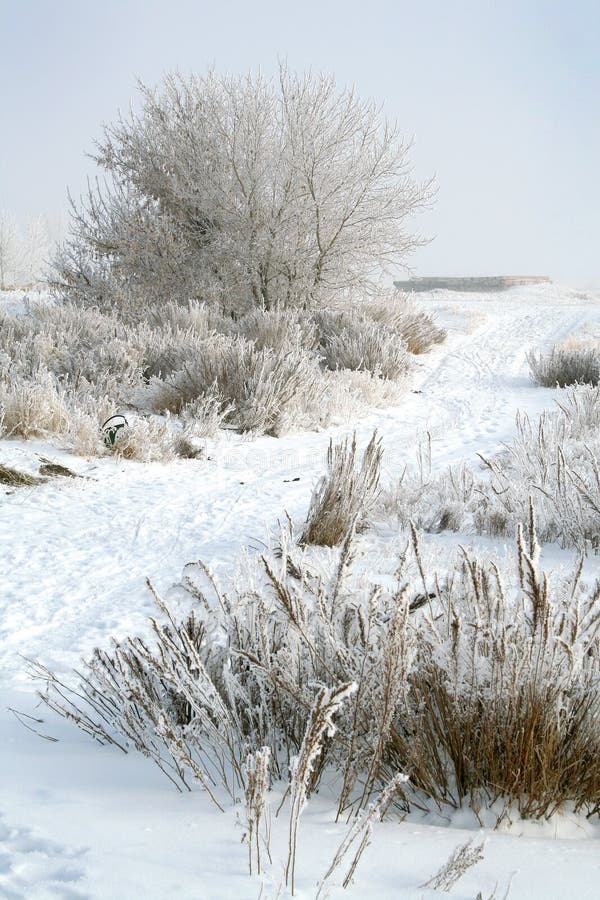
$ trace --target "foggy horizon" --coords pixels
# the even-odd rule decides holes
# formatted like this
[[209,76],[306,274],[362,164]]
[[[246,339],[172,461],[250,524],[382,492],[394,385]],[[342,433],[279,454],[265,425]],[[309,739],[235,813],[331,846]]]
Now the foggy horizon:
[[5,48],[1,60],[4,141],[0,142],[0,207],[22,222],[39,215],[67,221],[67,188],[77,198],[97,171],[89,157],[105,123],[111,123],[135,98],[137,79],[154,86],[167,71],[237,73],[258,69],[274,74],[280,57],[286,59],[290,69],[332,72],[341,86],[354,84],[359,95],[382,104],[389,119],[397,120],[405,137],[415,136],[411,157],[417,178],[436,176],[437,194],[432,209],[419,216],[414,228],[432,241],[405,260],[411,271],[397,276],[548,275],[556,282],[581,287],[599,285],[600,183],[596,172],[600,155],[600,64],[597,49],[600,32],[600,9],[593,3],[508,2],[499,9],[493,2],[426,2],[419,5],[385,2],[307,3],[287,9],[269,0],[251,6],[233,1],[215,9],[187,0],[164,3],[108,0],[101,9],[66,0],[47,5],[26,0],[18,5],[6,2],[1,6]]

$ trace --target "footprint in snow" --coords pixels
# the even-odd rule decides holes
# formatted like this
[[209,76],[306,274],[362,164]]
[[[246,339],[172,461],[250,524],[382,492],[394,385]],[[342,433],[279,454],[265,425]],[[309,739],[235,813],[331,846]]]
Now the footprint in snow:
[[10,900],[57,900],[87,900],[89,894],[78,886],[86,874],[80,861],[87,851],[68,847],[34,834],[30,829],[9,825],[0,814],[0,897]]

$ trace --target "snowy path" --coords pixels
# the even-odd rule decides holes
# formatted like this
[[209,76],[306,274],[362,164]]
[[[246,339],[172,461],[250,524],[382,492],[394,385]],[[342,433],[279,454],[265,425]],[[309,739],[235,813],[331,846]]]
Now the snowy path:
[[[551,392],[539,390],[529,378],[526,356],[531,349],[546,349],[578,330],[591,318],[589,305],[565,307],[562,303],[533,306],[519,302],[518,296],[511,294],[509,299],[497,300],[484,304],[480,301],[454,302],[459,307],[473,310],[479,306],[484,320],[471,335],[452,334],[449,342],[438,354],[439,363],[429,371],[421,385],[420,401],[402,409],[394,430],[405,427],[408,440],[395,451],[409,457],[420,432],[430,432],[433,443],[434,459],[443,464],[451,464],[473,456],[477,452],[489,452],[512,436],[517,408],[536,413],[551,403]],[[600,315],[596,307],[593,314]]]
[[[226,579],[242,547],[261,547],[284,510],[300,523],[306,512],[312,487],[323,472],[329,433],[247,441],[232,437],[210,449],[210,459],[145,465],[107,460],[86,461],[62,453],[46,444],[0,441],[0,460],[35,471],[40,455],[63,461],[87,478],[0,493],[0,815],[0,897],[184,898],[258,897],[258,885],[246,879],[244,853],[230,818],[216,818],[202,797],[178,798],[145,761],[96,747],[72,729],[59,727],[61,743],[49,744],[25,731],[5,709],[11,703],[30,710],[20,654],[36,657],[63,671],[111,637],[144,630],[153,606],[144,581],[149,576],[162,593],[178,580],[185,563],[201,557]],[[532,386],[527,373],[526,354],[531,349],[543,349],[584,328],[599,331],[600,304],[568,291],[548,288],[486,296],[440,295],[429,301],[449,330],[448,342],[419,360],[417,376],[400,407],[371,414],[356,427],[362,443],[376,427],[384,438],[386,477],[393,478],[414,461],[417,444],[429,431],[436,468],[491,451],[512,437],[517,408],[534,414],[551,405],[556,392]],[[491,895],[496,871],[509,872],[516,858],[528,873],[520,890],[516,881],[510,898],[591,896],[600,871],[597,841],[528,841],[524,847],[516,837],[493,835],[489,872],[482,882],[466,879],[454,896]],[[393,897],[436,896],[416,888],[465,836],[451,829],[419,829],[407,824],[397,831],[398,852],[386,861],[410,887]],[[352,896],[385,896],[374,852]],[[213,879],[226,870],[231,876],[218,894],[198,887],[198,875],[211,869]],[[324,865],[341,832],[324,824],[325,848],[312,848]],[[568,860],[576,860],[578,893],[570,892],[569,876]],[[431,840],[427,853],[438,847],[430,861],[423,858],[422,842]]]

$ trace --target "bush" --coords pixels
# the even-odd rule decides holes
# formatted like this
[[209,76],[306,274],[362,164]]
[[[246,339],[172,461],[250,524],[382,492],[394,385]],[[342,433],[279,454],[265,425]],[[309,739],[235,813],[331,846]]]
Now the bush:
[[361,316],[353,317],[347,312],[328,312],[316,314],[319,346],[326,365],[331,370],[346,369],[354,371],[366,371],[383,378],[397,381],[407,376],[410,370],[410,359],[404,343],[395,332],[384,326],[378,325]]
[[563,387],[578,384],[598,385],[600,381],[600,348],[586,347],[554,347],[548,354],[531,353],[527,356],[533,379],[540,385],[546,387]]
[[374,408],[386,408],[398,405],[404,389],[404,384],[383,379],[366,371],[337,370],[323,372],[324,393],[319,402],[319,413],[324,424],[335,424],[339,425],[356,422],[359,417],[367,415]]
[[489,475],[479,494],[480,499],[474,512],[474,524],[479,531],[494,531],[500,522],[511,531],[526,515],[530,497],[534,498],[538,512],[540,538],[544,541],[558,541],[564,546],[572,546],[583,552],[600,547],[600,442],[596,424],[600,416],[600,389],[582,386],[571,389],[562,400],[557,411],[543,413],[537,422],[531,422],[525,414],[517,416],[517,436],[503,455],[484,461]]
[[191,401],[183,408],[181,417],[183,428],[180,439],[193,442],[200,438],[217,438],[218,430],[222,428],[228,417],[234,410],[233,406],[229,404],[218,394],[209,391],[200,398]]
[[192,300],[188,300],[185,304],[172,301],[148,309],[145,315],[141,315],[142,320],[148,322],[154,334],[163,332],[183,334],[190,333],[199,338],[204,338],[217,331],[226,333],[231,324],[231,318],[224,315],[218,307],[205,303]]
[[316,324],[312,318],[294,310],[280,307],[272,310],[259,309],[251,311],[238,320],[235,324],[235,333],[251,341],[258,350],[266,348],[281,350],[288,348],[297,347],[313,350],[317,347]]
[[[215,436],[220,425],[241,431],[279,435],[288,430],[347,423],[375,406],[382,407],[396,405],[410,369],[410,357],[397,333],[387,326],[374,323],[365,316],[332,310],[315,314],[282,308],[253,310],[238,318],[226,317],[216,308],[193,302],[181,307],[171,303],[149,310],[148,321],[132,321],[119,314],[65,304],[32,307],[25,316],[0,316],[0,399],[4,413],[4,433],[20,436],[62,434],[84,454],[102,452],[98,429],[104,419],[119,409],[142,415],[168,412],[185,418],[187,431],[197,437]],[[191,450],[183,437],[176,443],[186,453]],[[177,432],[181,423],[175,421],[173,431]]]
[[277,435],[290,428],[312,423],[306,413],[316,407],[319,395],[322,391],[317,364],[299,349],[290,348],[277,351],[267,348],[259,350],[243,338],[230,338],[216,336],[201,343],[195,361],[187,365],[164,381],[155,380],[151,385],[152,401],[155,409],[179,412],[189,404],[212,393],[229,407],[224,419],[240,431],[257,431]]
[[457,807],[467,804],[476,809],[501,799],[509,808],[515,806],[523,818],[547,818],[567,804],[594,816],[600,814],[600,768],[594,758],[600,747],[600,738],[594,723],[600,711],[600,693],[598,689],[599,651],[597,622],[600,582],[585,594],[579,587],[580,568],[567,585],[550,587],[548,577],[539,571],[537,542],[532,515],[528,540],[519,528],[517,541],[518,581],[516,597],[507,591],[494,565],[484,566],[467,556],[454,572],[451,588],[438,594],[430,612],[424,613],[419,636],[419,649],[408,702],[413,713],[393,735],[397,764],[408,768],[413,786],[435,801]]
[[152,461],[168,461],[175,456],[175,448],[172,434],[164,421],[130,416],[127,427],[117,432],[113,452],[125,459],[147,462]]
[[6,355],[13,376],[22,376],[30,380],[37,380],[41,373],[49,373],[61,385],[76,388],[82,381],[88,385],[101,384],[104,392],[109,382],[132,386],[140,376],[142,364],[141,355],[124,324],[114,317],[104,315],[95,310],[82,310],[70,304],[46,306],[35,306],[26,317],[5,317],[0,334],[0,351]]
[[[263,566],[264,587],[221,596],[201,566],[187,567],[193,611],[179,623],[157,597],[165,621],[155,626],[155,647],[135,638],[118,646],[110,653],[98,650],[85,672],[87,699],[84,703],[52,674],[44,671],[47,681],[46,702],[100,740],[126,748],[130,745],[145,753],[181,788],[187,788],[189,775],[213,795],[215,780],[234,796],[246,780],[242,765],[248,751],[270,747],[274,777],[285,777],[292,757],[301,751],[316,696],[333,680],[332,691],[355,682],[358,688],[337,717],[337,732],[328,738],[308,774],[307,795],[316,788],[328,763],[341,767],[340,804],[345,805],[358,784],[364,803],[375,787],[394,712],[405,695],[411,652],[408,606],[393,590],[361,599],[358,606],[347,603],[347,575],[353,561],[350,543],[343,552],[336,572],[328,584],[310,576],[300,556],[292,566],[286,550],[279,564],[265,558]],[[291,568],[301,572],[300,581],[286,573]],[[223,643],[218,635],[228,635]]]
[[65,434],[69,428],[69,414],[65,394],[48,375],[35,382],[20,381],[13,384],[0,382],[0,432],[6,436],[28,438],[41,436],[46,433]]
[[377,293],[364,304],[364,313],[372,320],[391,329],[402,339],[410,353],[417,355],[427,352],[433,344],[441,344],[445,339],[447,334],[445,330],[436,325],[431,315],[416,307],[415,304],[398,291],[394,290]]
[[183,331],[177,327],[172,329],[168,327],[158,330],[144,325],[132,333],[132,339],[139,347],[142,364],[142,379],[147,382],[153,379],[165,380],[182,370],[184,366],[195,363],[209,339],[209,334],[202,337],[190,330]]

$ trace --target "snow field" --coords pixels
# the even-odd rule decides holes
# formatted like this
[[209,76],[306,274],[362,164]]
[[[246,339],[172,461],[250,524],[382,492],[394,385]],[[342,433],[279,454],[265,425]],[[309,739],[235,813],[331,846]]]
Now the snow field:
[[[42,442],[0,441],[0,461],[35,472],[41,456],[65,463],[83,478],[0,492],[1,585],[0,590],[0,812],[0,897],[180,898],[259,897],[260,883],[247,877],[241,809],[219,814],[201,793],[181,797],[145,759],[98,746],[42,710],[40,730],[61,739],[50,744],[20,726],[8,706],[36,715],[20,654],[33,657],[64,673],[110,638],[145,632],[154,607],[144,580],[149,577],[163,595],[180,577],[184,564],[202,558],[226,584],[244,547],[250,555],[270,540],[285,509],[299,526],[307,511],[312,487],[323,472],[330,432],[251,440],[232,437],[208,444],[206,459],[146,464],[107,459],[83,460]],[[399,408],[376,411],[357,424],[359,444],[364,445],[376,427],[384,439],[384,480],[391,480],[414,461],[417,443],[430,433],[435,470],[464,459],[476,466],[478,452],[490,454],[513,435],[517,408],[533,416],[552,405],[556,391],[535,387],[527,375],[526,353],[599,328],[600,306],[590,298],[551,286],[480,296],[439,293],[428,301],[449,333],[447,342],[418,360],[418,374]],[[486,831],[485,859],[453,888],[453,897],[490,897],[496,884],[501,898],[514,871],[510,898],[595,897],[600,867],[598,831],[588,823],[567,815],[538,829],[515,821],[510,834]],[[419,886],[438,870],[454,847],[480,831],[476,823],[457,816],[453,821],[382,823],[358,870],[353,887],[339,897],[442,897]],[[311,897],[346,829],[333,823],[325,797],[311,798],[301,821],[298,856],[298,897]],[[467,542],[502,553],[504,542],[458,535],[431,535],[423,542],[432,556],[447,556],[457,544]],[[369,533],[362,544],[365,566],[393,558],[395,536],[391,528]],[[274,872],[285,857],[285,822],[274,824]],[[546,560],[569,568],[574,555],[545,547]],[[277,877],[261,896],[277,896]],[[597,557],[587,562],[591,574],[600,570]]]

